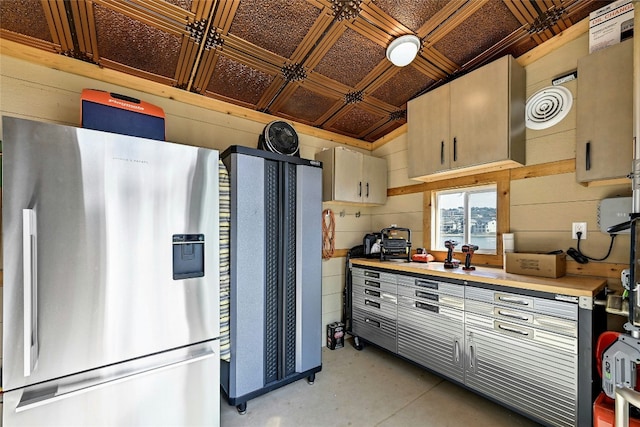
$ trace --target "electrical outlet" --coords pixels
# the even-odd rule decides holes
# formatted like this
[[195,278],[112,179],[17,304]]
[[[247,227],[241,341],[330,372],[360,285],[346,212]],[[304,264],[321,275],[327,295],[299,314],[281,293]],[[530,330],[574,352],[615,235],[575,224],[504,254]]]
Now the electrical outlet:
[[580,240],[586,240],[587,236],[587,223],[585,222],[574,222],[572,225],[572,239],[577,240],[578,238],[577,233],[581,231],[581,235]]

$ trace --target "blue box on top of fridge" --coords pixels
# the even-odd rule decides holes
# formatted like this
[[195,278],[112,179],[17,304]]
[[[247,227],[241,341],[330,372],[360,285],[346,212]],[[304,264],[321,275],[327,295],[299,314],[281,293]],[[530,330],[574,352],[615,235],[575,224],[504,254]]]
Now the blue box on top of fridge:
[[104,91],[91,89],[83,89],[81,96],[81,126],[85,128],[127,135],[159,140],[165,140],[165,115],[163,110],[159,107],[132,97]]

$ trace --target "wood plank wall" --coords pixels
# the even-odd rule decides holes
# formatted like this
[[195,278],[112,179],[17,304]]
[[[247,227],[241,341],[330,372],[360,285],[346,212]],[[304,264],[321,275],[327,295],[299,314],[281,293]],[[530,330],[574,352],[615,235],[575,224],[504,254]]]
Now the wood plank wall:
[[[69,125],[79,125],[79,96],[83,88],[102,89],[133,96],[162,107],[167,115],[167,139],[175,142],[223,150],[231,145],[255,146],[259,134],[267,122],[275,118],[264,114],[233,106],[173,88],[168,88],[58,55],[38,52],[0,39],[0,68],[1,114]],[[576,183],[572,165],[575,158],[575,106],[570,115],[557,125],[545,131],[527,131],[527,168],[512,170],[510,185],[510,230],[516,234],[516,250],[523,251],[565,250],[576,244],[570,237],[571,222],[585,220],[588,224],[588,239],[580,246],[583,251],[594,258],[604,256],[610,239],[598,230],[596,216],[598,202],[605,197],[630,196],[630,185],[622,184],[597,187],[585,187]],[[336,230],[336,250],[334,258],[323,262],[323,325],[341,319],[346,253],[348,248],[361,244],[364,234],[394,224],[412,229],[413,247],[423,246],[426,241],[423,212],[430,206],[417,182],[409,179],[407,173],[407,134],[404,126],[372,145],[372,155],[387,158],[389,194],[387,205],[379,207],[359,207],[325,203],[323,208],[334,210]],[[585,21],[541,46],[543,52],[532,52],[519,59],[527,69],[527,96],[552,83],[550,79],[576,69],[577,59],[588,52],[587,26]],[[629,235],[622,235],[616,238],[611,258],[605,262],[582,265],[568,261],[569,273],[608,277],[613,287],[619,286],[619,273],[628,261]],[[313,158],[317,151],[342,144],[363,152],[368,152],[360,142],[302,125],[294,124],[300,136],[302,158]],[[575,81],[566,84],[579,103]]]

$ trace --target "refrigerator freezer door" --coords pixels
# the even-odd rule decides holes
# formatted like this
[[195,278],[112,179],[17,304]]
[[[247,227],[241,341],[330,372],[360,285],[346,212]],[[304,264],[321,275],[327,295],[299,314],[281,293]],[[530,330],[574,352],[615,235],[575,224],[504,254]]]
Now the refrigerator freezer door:
[[84,373],[8,392],[4,394],[3,424],[7,426],[146,426],[219,426],[219,342],[215,340],[203,344],[115,365],[110,367]]
[[[2,384],[5,391],[146,355],[215,338],[219,336],[218,211],[218,155],[217,151],[83,129],[40,123],[5,117],[3,123],[3,236],[4,252],[3,369]],[[188,269],[175,277],[174,246],[181,242]],[[185,237],[197,236],[193,242],[179,241]]]

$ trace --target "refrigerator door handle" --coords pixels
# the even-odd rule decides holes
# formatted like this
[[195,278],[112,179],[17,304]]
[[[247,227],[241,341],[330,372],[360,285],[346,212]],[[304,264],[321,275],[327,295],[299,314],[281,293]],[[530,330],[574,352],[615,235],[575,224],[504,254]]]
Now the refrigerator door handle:
[[32,209],[23,209],[23,308],[24,360],[24,377],[30,376],[36,366],[38,355],[37,292],[37,220],[35,211]]
[[197,353],[186,359],[151,368],[147,368],[120,373],[109,379],[103,377],[91,378],[71,384],[48,387],[44,389],[39,393],[32,393],[27,396],[23,395],[22,399],[15,409],[16,412],[21,412],[76,396],[92,392],[99,389],[139,378],[146,375],[155,374],[159,372],[179,367],[204,360],[218,355],[210,348]]

